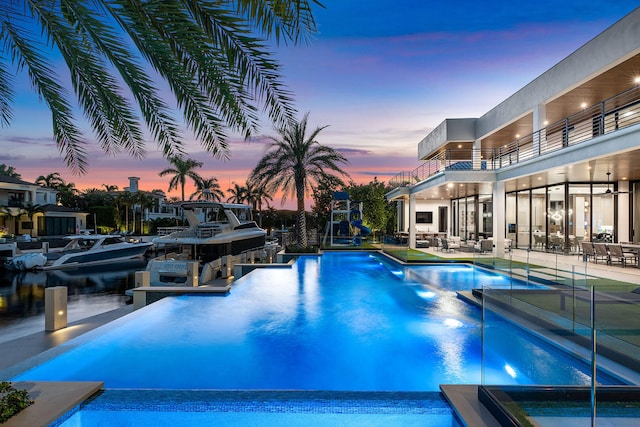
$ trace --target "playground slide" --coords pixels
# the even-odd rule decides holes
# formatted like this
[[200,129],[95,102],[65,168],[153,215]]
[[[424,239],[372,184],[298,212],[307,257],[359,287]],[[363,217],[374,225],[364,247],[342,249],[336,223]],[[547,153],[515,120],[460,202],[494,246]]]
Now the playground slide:
[[361,236],[364,237],[370,234],[371,232],[370,228],[367,227],[363,225],[361,221],[355,220],[356,221],[352,221],[351,225],[361,230]]

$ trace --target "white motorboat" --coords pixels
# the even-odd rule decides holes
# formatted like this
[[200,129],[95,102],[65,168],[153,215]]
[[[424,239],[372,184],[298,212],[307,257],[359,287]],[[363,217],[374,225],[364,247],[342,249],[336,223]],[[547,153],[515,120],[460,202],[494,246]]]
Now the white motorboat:
[[26,254],[12,258],[10,268],[20,270],[35,268],[45,270],[81,267],[127,260],[144,256],[145,252],[152,246],[152,242],[128,242],[123,236],[115,235],[73,235],[64,237],[69,241],[60,251],[41,254]]
[[158,250],[164,249],[165,254],[149,261],[147,269],[150,273],[150,280],[152,284],[184,285],[189,283],[188,276],[194,274],[188,264],[195,262],[200,273],[200,283],[215,279],[215,270],[222,268],[221,259],[226,256],[235,256],[254,249],[264,248],[266,239],[266,231],[258,226],[251,218],[251,207],[247,205],[213,202],[186,202],[181,205],[189,224],[188,228],[161,235],[153,239],[153,243]]

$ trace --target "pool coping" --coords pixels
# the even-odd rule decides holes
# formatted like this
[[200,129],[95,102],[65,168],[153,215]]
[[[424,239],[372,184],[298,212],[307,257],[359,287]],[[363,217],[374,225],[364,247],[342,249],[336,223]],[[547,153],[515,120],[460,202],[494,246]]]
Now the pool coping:
[[3,427],[38,426],[46,426],[51,424],[84,401],[101,390],[104,382],[41,382],[21,381],[11,383],[17,390],[26,390],[34,403],[3,423]]
[[462,422],[464,426],[483,427],[500,427],[501,425],[484,405],[478,400],[478,385],[463,385],[441,384],[440,389],[445,398],[449,403],[455,416]]

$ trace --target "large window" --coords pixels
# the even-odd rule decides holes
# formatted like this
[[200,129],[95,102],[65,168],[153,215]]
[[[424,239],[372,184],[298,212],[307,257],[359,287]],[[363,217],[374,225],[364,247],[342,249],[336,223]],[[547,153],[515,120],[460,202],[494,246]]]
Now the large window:
[[[544,250],[570,252],[580,251],[580,241],[616,241],[616,199],[614,186],[604,183],[586,184],[562,184],[506,194],[506,214],[507,238],[513,239],[519,248],[530,247],[535,250]],[[640,224],[640,213],[634,221]]]
[[612,241],[614,234],[614,200],[615,198],[613,189],[608,184],[594,184],[592,187],[592,198],[591,213],[592,217],[591,232],[591,241]]
[[634,243],[640,242],[640,183],[633,183],[631,187],[632,189],[632,212],[633,218],[631,226],[631,238]]
[[549,243],[553,246],[558,246],[560,238],[562,238],[565,234],[565,217],[566,213],[565,209],[564,192],[564,185],[557,185],[547,188],[548,199],[547,214],[547,229],[549,237],[553,240]]
[[478,195],[479,205],[479,211],[482,215],[479,221],[478,228],[478,237],[483,238],[493,237],[493,199],[491,195]]
[[59,217],[38,217],[38,236],[62,236],[75,233],[75,218]]
[[516,247],[521,248],[528,248],[530,244],[530,234],[531,230],[530,223],[531,216],[530,207],[530,193],[528,190],[519,192],[517,196],[517,224]]
[[568,225],[569,243],[572,251],[579,251],[581,241],[590,241],[591,217],[591,184],[573,184],[569,186],[569,221]]
[[531,190],[531,208],[532,248],[538,250],[544,250],[547,246],[547,226],[546,222],[547,218],[546,211],[546,188],[537,188]]
[[514,242],[516,241],[517,219],[517,206],[516,197],[517,193],[510,193],[506,195],[506,207],[505,211],[506,231],[506,237]]

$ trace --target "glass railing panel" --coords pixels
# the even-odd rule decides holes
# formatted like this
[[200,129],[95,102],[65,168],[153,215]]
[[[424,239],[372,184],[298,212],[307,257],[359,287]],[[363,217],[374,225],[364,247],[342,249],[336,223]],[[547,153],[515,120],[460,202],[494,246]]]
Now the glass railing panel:
[[[522,425],[588,425],[598,419],[616,426],[618,421],[632,424],[640,420],[640,406],[638,388],[629,387],[640,385],[640,319],[637,314],[640,307],[640,291],[637,285],[589,275],[588,262],[583,266],[576,266],[571,269],[571,282],[543,289],[534,288],[520,289],[513,287],[507,289],[483,288],[482,295],[483,325],[482,342],[483,348],[482,384],[501,384],[496,395],[498,400],[504,400],[501,411],[511,413],[505,420],[511,416],[519,419]],[[542,383],[533,381],[531,385],[525,387],[513,386],[492,368],[491,357],[495,358],[493,346],[499,346],[500,341],[499,317],[507,319],[563,351],[556,361],[538,353],[530,362],[530,372],[544,360],[547,366],[561,365],[572,357],[571,366],[576,369],[571,379],[560,375]],[[524,367],[513,362],[509,365],[516,376]],[[556,274],[560,276],[565,270],[558,270]]]
[[411,261],[417,251],[409,249],[409,238],[407,233],[397,233],[392,235],[382,235],[380,245],[383,252],[395,258],[405,262]]

